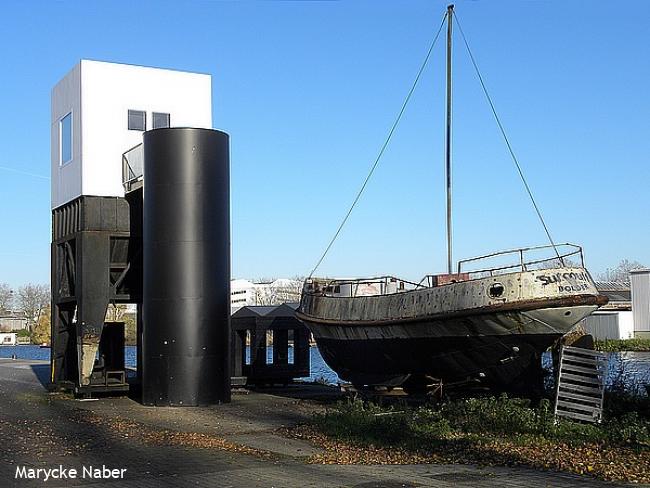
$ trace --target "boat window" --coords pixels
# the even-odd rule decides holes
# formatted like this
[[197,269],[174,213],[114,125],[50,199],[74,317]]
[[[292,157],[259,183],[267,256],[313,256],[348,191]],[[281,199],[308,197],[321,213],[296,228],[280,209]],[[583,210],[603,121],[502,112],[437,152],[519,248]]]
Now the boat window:
[[505,290],[505,287],[500,283],[496,282],[489,287],[488,292],[489,296],[493,298],[497,298],[502,296]]
[[340,293],[340,286],[338,285],[337,284],[334,288],[334,293]]

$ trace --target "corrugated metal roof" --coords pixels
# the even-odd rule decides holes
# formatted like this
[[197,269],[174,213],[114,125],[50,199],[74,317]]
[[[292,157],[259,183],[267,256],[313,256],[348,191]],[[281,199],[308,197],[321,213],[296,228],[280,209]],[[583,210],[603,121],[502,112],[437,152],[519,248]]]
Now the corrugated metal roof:
[[631,289],[629,284],[617,281],[596,281],[595,283],[597,288],[600,293],[608,297],[610,303],[605,307],[610,308],[619,308],[622,304],[626,308],[631,307]]
[[294,316],[295,311],[299,305],[298,303],[284,303],[284,304],[269,306],[244,306],[232,314],[232,318],[236,318],[260,316],[260,317],[267,316]]
[[625,291],[630,292],[630,287],[629,283],[625,283],[618,281],[595,281],[596,288],[601,292],[606,291]]

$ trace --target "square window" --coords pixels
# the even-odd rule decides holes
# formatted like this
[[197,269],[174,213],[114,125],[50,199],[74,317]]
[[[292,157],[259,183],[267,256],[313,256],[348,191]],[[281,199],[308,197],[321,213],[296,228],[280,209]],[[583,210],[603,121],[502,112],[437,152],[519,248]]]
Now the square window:
[[60,164],[62,165],[71,161],[73,156],[72,139],[72,113],[70,112],[61,119],[59,123],[60,151]]
[[170,127],[170,113],[161,113],[153,112],[153,129],[162,128],[166,128]]
[[131,130],[146,131],[146,112],[144,111],[132,110],[128,110],[128,129]]

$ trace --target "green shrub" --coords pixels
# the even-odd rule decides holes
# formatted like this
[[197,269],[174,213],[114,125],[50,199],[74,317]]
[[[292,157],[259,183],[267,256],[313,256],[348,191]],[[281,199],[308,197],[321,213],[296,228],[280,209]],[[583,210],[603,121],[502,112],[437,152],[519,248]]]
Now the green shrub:
[[438,407],[392,407],[386,408],[356,399],[338,403],[326,412],[315,416],[314,423],[325,435],[358,444],[405,448],[415,450],[429,449],[436,444],[456,436],[504,437],[516,442],[526,442],[532,438],[578,445],[588,443],[605,443],[641,447],[650,446],[650,420],[633,411],[616,416],[607,416],[601,425],[586,424],[562,418],[555,419],[551,402],[545,399],[533,408],[528,400],[509,397],[502,395],[497,397],[473,398],[448,402]]
[[464,432],[481,433],[487,432],[504,434],[515,433],[527,434],[539,432],[539,417],[534,409],[530,408],[530,400],[509,398],[504,394],[499,397],[475,398],[451,402],[442,406],[442,410],[453,428]]
[[563,418],[558,418],[557,421],[552,423],[545,436],[548,439],[575,445],[586,443],[595,443],[607,439],[603,434],[601,427],[597,425],[584,423],[576,422]]
[[389,446],[427,444],[444,438],[451,430],[449,422],[442,417],[441,413],[425,408],[409,409],[382,408],[372,403],[354,400],[337,403],[334,408],[329,410],[325,413],[316,415],[314,421],[321,431],[328,435],[357,443]]
[[598,340],[594,341],[594,346],[596,350],[607,352],[634,351],[642,352],[645,351],[650,351],[650,339],[641,339],[638,338],[634,339],[612,339]]
[[452,429],[450,422],[443,416],[442,412],[422,407],[413,413],[410,425],[412,432],[419,437],[426,437],[430,439],[443,439],[448,436]]
[[635,412],[630,412],[618,418],[614,418],[608,421],[603,425],[603,429],[609,441],[614,444],[640,446],[650,446],[650,421],[643,419]]

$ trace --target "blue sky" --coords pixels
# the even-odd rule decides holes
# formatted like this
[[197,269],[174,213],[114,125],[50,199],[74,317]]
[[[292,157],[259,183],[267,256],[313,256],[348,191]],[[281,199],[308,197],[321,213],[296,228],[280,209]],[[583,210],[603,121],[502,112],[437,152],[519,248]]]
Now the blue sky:
[[[81,58],[120,62],[210,73],[213,77],[213,118],[215,127],[231,133],[233,276],[253,278],[308,274],[332,235],[373,162],[445,12],[446,2],[420,1],[3,2],[0,8],[1,116],[0,121],[0,166],[25,173],[0,169],[0,283],[49,282],[50,188],[48,178],[50,88]],[[583,244],[589,269],[596,274],[626,258],[650,264],[649,202],[647,188],[650,181],[650,1],[628,1],[623,8],[606,1],[492,1],[457,1],[456,11],[514,147],[556,241]],[[413,279],[445,268],[444,199],[444,42],[439,43],[398,129],[362,199],[318,273],[341,276],[396,274]],[[506,248],[547,242],[509,157],[460,41],[456,37],[454,135],[455,257],[467,257]]]

